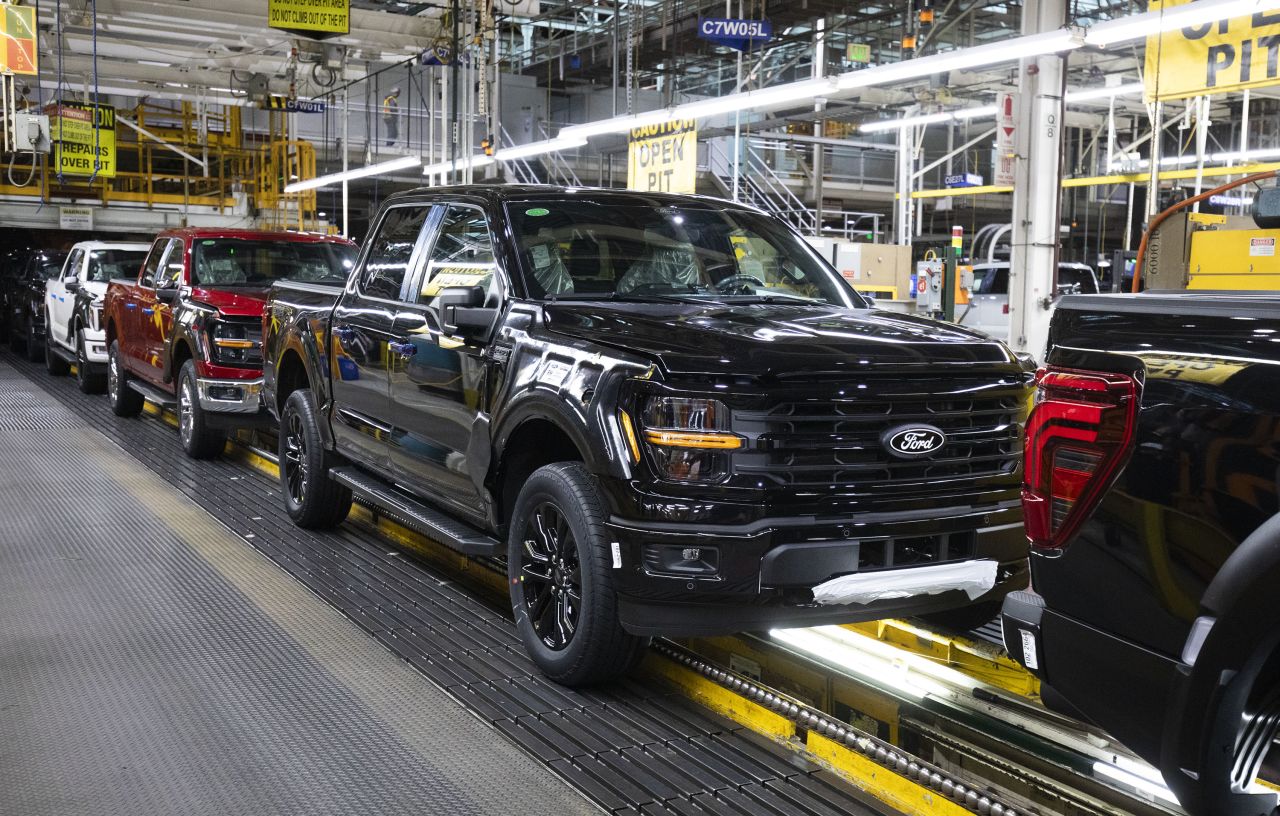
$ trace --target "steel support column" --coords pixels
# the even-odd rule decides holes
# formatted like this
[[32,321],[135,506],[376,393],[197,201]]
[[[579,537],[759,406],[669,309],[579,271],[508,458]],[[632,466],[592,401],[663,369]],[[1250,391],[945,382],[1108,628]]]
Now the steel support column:
[[[897,245],[911,246],[913,238],[913,226],[914,204],[911,196],[914,189],[914,173],[916,161],[916,130],[911,127],[900,127],[897,131],[898,145],[895,192],[895,210],[894,225]],[[914,108],[903,115],[910,115]]]
[[[1049,318],[1058,257],[1061,185],[1063,103],[1065,75],[1065,55],[1051,54],[1021,60],[1015,138],[1016,156],[1013,201],[1013,235],[1009,295],[1010,317],[1010,343],[1015,349],[1028,351],[1041,360],[1046,350]],[[1023,35],[1060,29],[1066,21],[1064,0],[1027,0],[1023,6]]]

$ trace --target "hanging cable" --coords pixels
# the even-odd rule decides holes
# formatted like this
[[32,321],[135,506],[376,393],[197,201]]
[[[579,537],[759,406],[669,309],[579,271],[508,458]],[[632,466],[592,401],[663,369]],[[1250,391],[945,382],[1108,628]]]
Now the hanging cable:
[[[90,0],[90,4],[92,19],[92,56],[93,96],[91,105],[94,140],[94,170],[86,184],[91,187],[101,168],[100,151],[100,98],[98,76],[98,66],[96,0]],[[114,129],[114,117],[111,125]]]

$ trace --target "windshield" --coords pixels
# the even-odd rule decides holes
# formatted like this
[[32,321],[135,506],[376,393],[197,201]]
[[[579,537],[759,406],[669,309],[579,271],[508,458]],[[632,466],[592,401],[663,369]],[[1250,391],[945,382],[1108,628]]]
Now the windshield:
[[344,282],[354,262],[355,248],[344,244],[296,241],[219,238],[196,241],[193,251],[191,286],[237,286],[263,287],[282,280],[313,282]]
[[107,282],[114,278],[127,278],[136,279],[147,254],[147,249],[111,249],[95,250],[90,253],[85,282]]
[[1076,267],[1060,266],[1058,273],[1058,288],[1060,293],[1097,294],[1098,288],[1096,279],[1091,269],[1083,267]]
[[551,299],[617,299],[749,301],[809,301],[845,306],[864,306],[863,302],[806,244],[773,218],[743,210],[713,210],[689,207],[610,204],[576,200],[514,202],[506,206],[519,243],[526,287],[531,297]]

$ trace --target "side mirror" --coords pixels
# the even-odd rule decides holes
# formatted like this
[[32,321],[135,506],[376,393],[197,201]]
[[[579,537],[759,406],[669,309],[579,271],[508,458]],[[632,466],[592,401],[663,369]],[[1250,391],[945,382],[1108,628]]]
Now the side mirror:
[[156,290],[156,297],[158,301],[171,305],[177,301],[179,292],[178,288],[172,287],[170,288],[162,288]]
[[446,333],[467,336],[482,336],[492,326],[498,310],[484,307],[486,292],[483,287],[446,287],[441,289],[436,300],[441,326]]
[[66,291],[71,292],[78,291],[81,287],[81,283],[76,275],[68,275],[61,280]]
[[867,308],[873,309],[876,308],[876,301],[875,297],[870,294],[863,292],[858,292],[861,296],[867,303]]

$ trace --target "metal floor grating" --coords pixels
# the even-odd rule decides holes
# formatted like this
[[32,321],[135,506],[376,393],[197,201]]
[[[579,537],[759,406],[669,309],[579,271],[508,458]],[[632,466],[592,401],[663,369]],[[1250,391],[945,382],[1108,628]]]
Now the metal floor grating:
[[110,414],[104,398],[80,394],[70,378],[49,378],[42,368],[3,353],[0,360],[17,368],[191,500],[217,517],[275,563],[540,761],[610,812],[656,814],[873,814],[888,810],[822,768],[678,696],[629,681],[578,693],[544,680],[524,654],[508,616],[473,597],[433,568],[411,561],[376,532],[350,521],[333,533],[314,533],[293,527],[281,509],[276,482],[241,465],[225,461],[195,462],[182,455],[173,429],[153,419],[120,419]]

